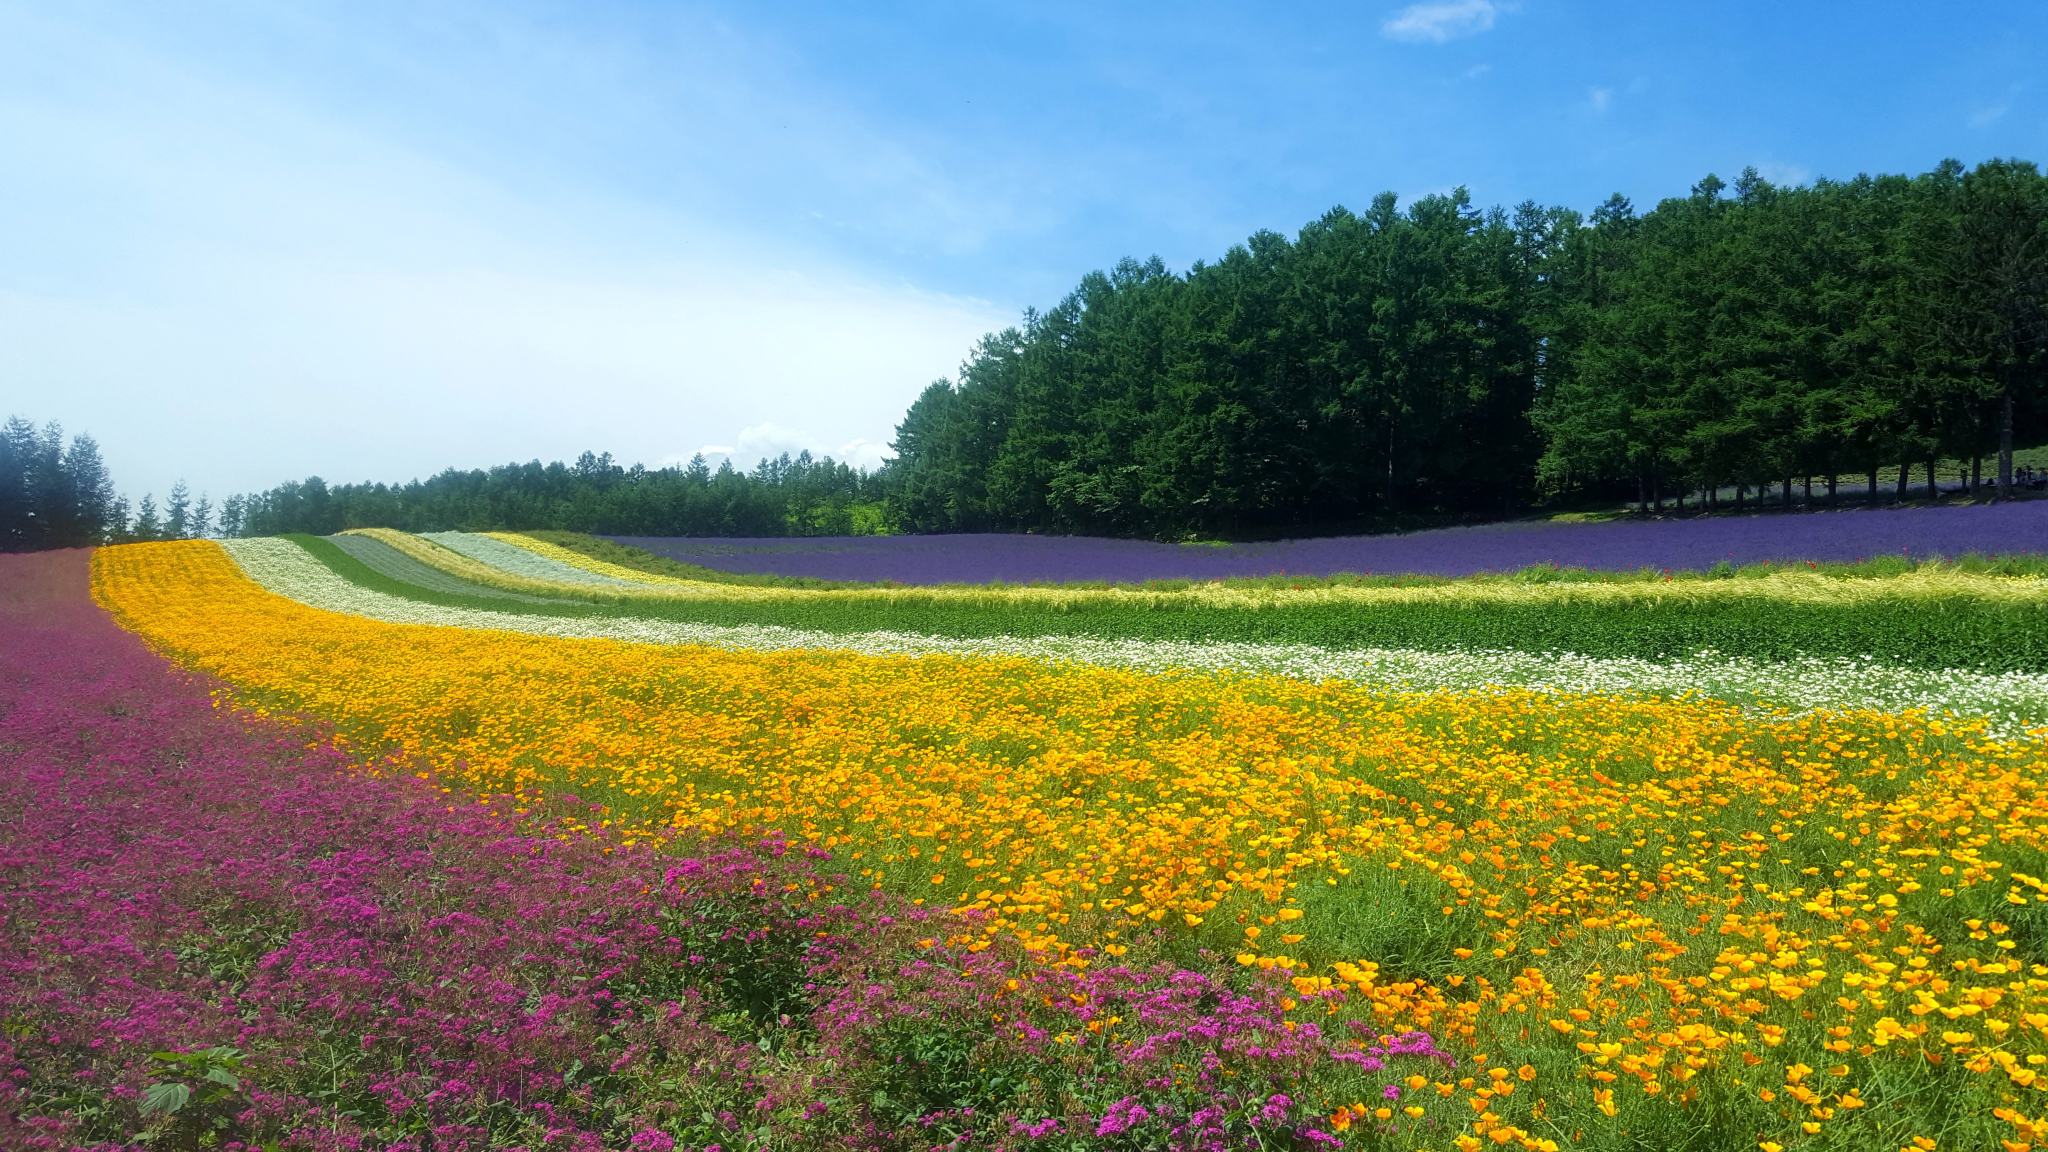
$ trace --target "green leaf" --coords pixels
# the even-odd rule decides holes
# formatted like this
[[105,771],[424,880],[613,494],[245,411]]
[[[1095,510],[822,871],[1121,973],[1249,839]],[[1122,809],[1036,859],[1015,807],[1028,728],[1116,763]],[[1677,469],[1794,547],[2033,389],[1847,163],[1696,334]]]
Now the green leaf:
[[231,1090],[239,1091],[241,1087],[241,1082],[238,1077],[222,1068],[212,1068],[207,1073],[205,1079],[212,1082],[224,1085]]
[[145,1091],[141,1110],[146,1114],[153,1113],[171,1114],[183,1107],[190,1099],[191,1091],[185,1084],[174,1082],[167,1082],[154,1085]]

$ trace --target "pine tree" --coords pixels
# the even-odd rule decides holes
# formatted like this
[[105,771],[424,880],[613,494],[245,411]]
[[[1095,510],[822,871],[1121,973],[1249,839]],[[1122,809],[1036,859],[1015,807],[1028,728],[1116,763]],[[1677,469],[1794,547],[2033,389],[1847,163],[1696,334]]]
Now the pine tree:
[[166,503],[164,530],[164,537],[168,539],[182,539],[188,537],[189,517],[191,502],[185,480],[181,478],[175,482]]
[[163,538],[164,527],[159,521],[157,508],[152,494],[145,494],[139,504],[136,519],[129,536],[138,541],[155,541]]
[[239,494],[233,494],[225,499],[220,509],[218,523],[219,535],[223,538],[234,538],[242,535],[245,512],[245,497]]
[[72,544],[86,546],[106,543],[125,526],[125,505],[120,504],[109,473],[101,457],[97,443],[90,435],[81,434],[74,437],[64,456],[63,469],[69,478],[78,532]]

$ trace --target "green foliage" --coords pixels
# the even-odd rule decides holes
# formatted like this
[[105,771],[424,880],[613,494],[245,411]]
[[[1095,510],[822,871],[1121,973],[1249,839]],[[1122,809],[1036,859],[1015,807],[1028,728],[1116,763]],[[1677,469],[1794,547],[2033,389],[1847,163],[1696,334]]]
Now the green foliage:
[[1728,197],[1714,177],[1639,219],[1619,200],[1572,237],[1555,304],[1560,325],[1553,385],[1540,395],[1535,416],[1548,444],[1538,472],[1550,493],[1651,484],[1708,490],[1784,485],[1794,477],[1869,477],[1860,499],[1876,499],[1878,473],[1942,457],[1963,461],[2011,448],[2014,430],[2030,435],[2041,425],[2040,375],[2048,330],[2048,185],[2030,165],[1990,162],[1967,175],[1952,161],[1921,177],[1885,176],[1780,189],[1747,170]]
[[1498,211],[1481,213],[1461,190],[1396,210],[1392,194],[1382,195],[1363,216],[1337,208],[1290,240],[1264,231],[1210,264],[1173,276],[1156,260],[1091,275],[1059,306],[982,341],[957,380],[928,387],[898,428],[899,505],[905,525],[920,531],[1028,530],[1169,536],[1252,533],[1282,525],[1348,522],[1450,511],[1497,515],[1528,497],[1537,445],[1528,421],[1539,339],[1533,306],[1540,279],[1519,229]]
[[[2029,553],[1997,554],[1969,553],[1953,559],[1939,558],[1920,561],[1891,555],[1850,562],[1762,562],[1739,566],[1723,562],[1707,570],[1601,569],[1543,564],[1515,570],[1454,577],[1412,573],[1384,574],[1334,573],[1322,576],[1273,574],[1200,581],[1183,578],[1154,579],[1132,584],[1098,581],[1040,582],[1025,586],[1077,589],[1141,588],[1150,591],[1178,591],[1204,585],[1238,589],[1396,588],[1568,584],[1692,584],[1703,581],[1757,580],[1789,572],[1810,573],[1843,580],[1865,580],[1936,571],[2015,577],[2048,577],[2048,555]],[[571,532],[535,531],[523,534],[615,566],[650,574],[731,586],[843,589],[894,585],[765,574],[733,573],[678,561],[627,545]]]
[[1286,528],[1400,524],[1421,516],[1494,517],[1537,499],[1645,499],[1786,485],[1794,477],[1868,476],[1909,463],[1974,459],[2038,436],[2048,415],[2048,182],[2030,164],[1993,160],[1968,173],[1952,161],[1921,177],[1885,176],[1780,189],[1746,170],[1731,189],[1713,176],[1642,217],[1618,194],[1586,219],[1564,208],[1475,211],[1461,192],[1418,200],[1402,211],[1384,194],[1361,216],[1337,208],[1290,240],[1268,232],[1178,277],[1155,261],[1091,275],[1060,306],[983,340],[958,377],[929,386],[898,426],[895,496],[904,526],[920,531],[1022,530],[1159,536],[1268,534]]
[[758,1033],[771,1033],[809,1014],[814,986],[809,979],[819,959],[802,940],[792,940],[787,932],[771,934],[764,925],[773,910],[766,900],[738,897],[672,914],[664,925],[692,962],[674,973],[690,989],[704,993],[727,1012],[737,1016]]
[[0,552],[90,546],[121,538],[127,526],[127,508],[116,496],[96,444],[90,436],[73,436],[67,444],[61,429],[53,422],[39,431],[29,421],[12,416],[0,428]]
[[397,485],[375,483],[330,486],[316,476],[236,500],[236,534],[255,536],[295,533],[330,535],[346,528],[387,527],[416,532],[443,530],[552,529],[611,534],[755,537],[884,534],[895,528],[885,502],[890,481],[886,471],[871,473],[805,453],[763,461],[749,473],[724,464],[712,471],[700,455],[687,466],[651,470],[639,465],[623,468],[609,456],[586,452],[572,464],[529,462],[466,472],[450,469],[428,479]]
[[244,1084],[245,1058],[240,1049],[230,1046],[216,1046],[192,1052],[159,1051],[151,1054],[150,1062],[153,1072],[162,1078],[144,1088],[138,1110],[149,1125],[147,1142],[158,1147],[206,1147],[216,1145],[239,1130],[237,1115],[249,1108],[250,1100]]

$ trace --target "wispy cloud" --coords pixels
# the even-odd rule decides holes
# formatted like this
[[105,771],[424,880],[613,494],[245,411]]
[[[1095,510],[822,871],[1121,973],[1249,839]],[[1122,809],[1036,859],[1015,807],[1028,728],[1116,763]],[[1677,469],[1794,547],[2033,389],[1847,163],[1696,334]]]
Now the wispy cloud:
[[[587,447],[646,462],[708,440],[731,446],[744,466],[788,448],[876,464],[891,427],[925,382],[952,369],[977,336],[1012,320],[1013,311],[883,276],[806,232],[776,231],[716,203],[658,197],[627,182],[561,179],[484,149],[455,156],[424,126],[400,132],[358,110],[280,94],[276,78],[225,64],[183,67],[174,55],[74,32],[80,44],[26,76],[0,4],[0,155],[41,158],[0,187],[0,217],[44,222],[33,242],[11,243],[0,273],[0,395],[61,397],[28,414],[96,435],[127,492],[162,491],[179,475],[217,496],[315,472],[334,481],[404,477],[513,459],[568,459]],[[901,237],[849,184],[791,177],[881,236]],[[94,82],[76,89],[49,78],[74,73]],[[816,431],[780,440],[778,423]],[[809,161],[775,153],[786,174]]]
[[1981,106],[1968,117],[1968,125],[1972,128],[1983,128],[1998,122],[2010,111],[2015,100],[2026,85],[2020,84],[2012,84],[2003,98],[1994,103]]
[[1803,166],[1784,162],[1766,160],[1756,163],[1759,174],[1774,185],[1785,186],[1794,186],[1806,184],[1812,180],[1813,174],[1811,170]]
[[1595,113],[1604,113],[1611,105],[1613,94],[1613,90],[1609,88],[1597,88],[1590,89],[1589,102]]
[[1382,33],[1392,39],[1413,42],[1441,42],[1486,31],[1492,28],[1503,6],[1488,0],[1425,0],[1399,11],[1382,25]]

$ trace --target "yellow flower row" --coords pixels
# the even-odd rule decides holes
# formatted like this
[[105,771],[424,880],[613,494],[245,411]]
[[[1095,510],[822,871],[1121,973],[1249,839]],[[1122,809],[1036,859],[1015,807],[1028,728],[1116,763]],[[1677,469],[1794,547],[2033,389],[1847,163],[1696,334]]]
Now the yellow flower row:
[[[2048,753],[2039,742],[1995,742],[1975,726],[1929,715],[1755,715],[1718,703],[1530,693],[1396,694],[1270,678],[1163,675],[1014,661],[663,648],[381,623],[320,612],[262,592],[210,543],[106,548],[95,557],[95,594],[121,620],[167,652],[243,687],[250,702],[333,717],[346,737],[415,757],[450,786],[531,803],[564,790],[604,803],[620,840],[770,826],[831,849],[868,883],[987,913],[962,940],[1009,932],[1056,962],[1086,943],[1117,954],[1135,938],[1292,970],[1305,995],[1339,983],[1388,1031],[1415,1026],[1575,1075],[1549,1105],[1607,1117],[1639,1104],[1735,1094],[1802,1130],[1855,1118],[1871,1085],[1929,1078],[2021,1117],[2047,1110],[2048,980],[2034,936],[2048,919]],[[1498,1084],[1472,1089],[1481,1120],[1529,1127],[1541,1108]]]

